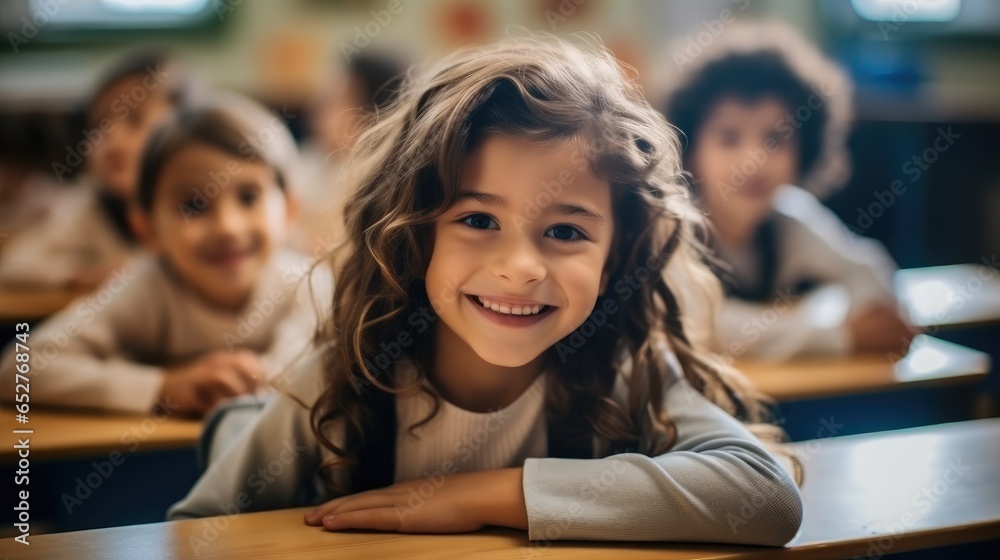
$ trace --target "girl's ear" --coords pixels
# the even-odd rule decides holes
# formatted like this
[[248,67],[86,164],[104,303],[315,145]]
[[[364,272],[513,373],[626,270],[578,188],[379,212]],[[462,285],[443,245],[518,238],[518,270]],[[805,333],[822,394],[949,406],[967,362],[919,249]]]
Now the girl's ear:
[[152,226],[149,213],[141,208],[135,202],[129,203],[128,216],[129,225],[136,238],[143,247],[153,252],[159,251],[159,244]]

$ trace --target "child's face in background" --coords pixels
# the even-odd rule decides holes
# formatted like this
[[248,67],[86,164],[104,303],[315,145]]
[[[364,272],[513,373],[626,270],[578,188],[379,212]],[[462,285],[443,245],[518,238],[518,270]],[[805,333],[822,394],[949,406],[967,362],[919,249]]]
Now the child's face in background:
[[361,123],[366,114],[362,107],[364,102],[360,82],[347,74],[341,74],[334,83],[327,97],[317,111],[316,128],[316,136],[322,144],[323,149],[334,154],[334,159],[343,159],[361,129]]
[[[585,322],[605,286],[604,269],[610,251],[614,228],[610,186],[592,173],[580,153],[569,143],[556,147],[543,147],[493,134],[469,155],[462,173],[462,198],[436,222],[433,250],[426,277],[427,294],[440,319],[439,328],[448,328],[481,358],[494,365],[515,368],[529,363]],[[492,300],[488,310],[480,298]]]
[[787,119],[788,107],[775,98],[766,97],[751,103],[732,98],[724,99],[715,105],[701,126],[689,162],[694,178],[700,185],[701,197],[712,222],[726,221],[725,226],[752,229],[767,217],[772,208],[774,196],[781,185],[795,183],[798,163],[797,138],[793,135],[794,129]]
[[98,139],[92,143],[92,151],[87,164],[101,187],[111,194],[124,199],[130,198],[134,193],[137,184],[140,159],[146,142],[155,127],[170,112],[171,106],[166,94],[167,81],[156,82],[156,75],[129,77],[121,80],[97,95],[88,116],[88,130]]
[[150,220],[153,247],[170,262],[184,281],[211,305],[236,311],[247,303],[259,276],[273,254],[284,242],[289,211],[286,195],[277,183],[273,169],[263,162],[251,162],[213,147],[195,144],[183,148],[166,162],[156,184]]

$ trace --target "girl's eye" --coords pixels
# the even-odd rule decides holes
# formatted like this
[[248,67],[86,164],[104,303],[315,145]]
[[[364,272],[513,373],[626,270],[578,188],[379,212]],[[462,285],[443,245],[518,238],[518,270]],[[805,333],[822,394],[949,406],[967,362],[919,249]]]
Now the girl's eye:
[[250,190],[244,190],[239,193],[239,200],[241,204],[247,207],[252,207],[258,197],[257,192]]
[[567,225],[559,225],[551,227],[546,233],[551,233],[551,237],[562,241],[573,242],[577,242],[586,240],[586,237],[575,227]]
[[182,210],[182,214],[189,217],[197,217],[201,215],[203,209],[202,205],[205,201],[200,201],[196,198],[192,198],[180,204],[179,206]]
[[499,229],[499,226],[493,227],[489,227],[496,222],[489,216],[484,214],[473,214],[461,220],[465,224],[475,229]]

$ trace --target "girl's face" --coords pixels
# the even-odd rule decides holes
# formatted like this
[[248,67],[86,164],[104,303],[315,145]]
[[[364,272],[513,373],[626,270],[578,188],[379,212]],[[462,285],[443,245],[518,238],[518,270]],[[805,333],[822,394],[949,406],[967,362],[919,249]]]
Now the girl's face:
[[88,128],[93,138],[88,165],[103,189],[119,198],[128,199],[134,194],[138,179],[138,169],[145,144],[155,127],[172,109],[165,93],[155,89],[168,87],[166,83],[150,86],[151,80],[144,81],[143,76],[124,78],[98,95],[88,118]]
[[214,306],[238,311],[248,300],[259,277],[275,250],[283,244],[290,211],[286,195],[276,182],[272,168],[263,162],[252,162],[206,145],[195,144],[184,147],[166,162],[157,181],[148,228],[154,249],[164,256],[195,292]]
[[433,250],[426,276],[427,294],[441,321],[440,328],[448,328],[483,360],[496,366],[515,367],[526,365],[584,323],[607,284],[605,268],[609,255],[614,229],[610,184],[594,175],[573,145],[543,146],[492,134],[470,153],[463,169],[460,199],[436,221]]
[[795,182],[798,152],[794,129],[786,116],[788,109],[781,101],[770,97],[751,103],[730,98],[719,101],[707,116],[698,133],[696,143],[690,156],[690,170],[701,185],[701,197],[713,221],[725,220],[727,225],[752,228],[765,219],[772,208],[774,196],[780,186]]

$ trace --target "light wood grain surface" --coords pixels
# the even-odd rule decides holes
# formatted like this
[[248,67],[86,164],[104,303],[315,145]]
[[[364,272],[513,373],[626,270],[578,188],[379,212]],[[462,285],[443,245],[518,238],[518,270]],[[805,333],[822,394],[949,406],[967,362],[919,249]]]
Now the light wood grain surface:
[[736,361],[734,365],[748,376],[761,391],[780,401],[797,399],[827,397],[876,392],[917,386],[967,384],[981,380],[990,370],[991,360],[987,354],[925,335],[919,335],[914,341],[907,356],[895,362],[888,355],[856,355],[837,358],[799,358],[784,362],[773,362],[745,359]]
[[1000,272],[984,263],[899,270],[894,276],[895,291],[899,300],[908,311],[914,324],[928,329],[969,327],[1000,324]]
[[[29,549],[8,539],[0,541],[0,552],[14,559],[77,559],[288,558],[436,558],[514,559],[535,558],[583,559],[627,558],[688,559],[758,559],[772,558],[827,559],[892,553],[1000,537],[1000,418],[865,435],[824,439],[794,444],[807,469],[803,490],[805,509],[803,527],[789,549],[692,544],[556,542],[532,544],[521,531],[496,529],[461,535],[406,535],[369,532],[330,533],[302,524],[303,509],[287,510],[69,533],[35,536]],[[752,506],[733,515],[755,515]]]
[[[126,415],[95,411],[58,410],[33,407],[28,414],[29,421],[26,425],[15,422],[15,412],[8,404],[0,408],[4,424],[12,429],[29,429],[34,431],[30,434],[8,434],[5,438],[12,443],[14,438],[30,437],[30,455],[33,460],[69,458],[107,454],[116,450],[124,452],[167,449],[194,446],[201,432],[202,424],[198,421],[168,417],[164,415]],[[16,460],[16,451],[11,444],[0,447],[0,463],[9,463]]]

